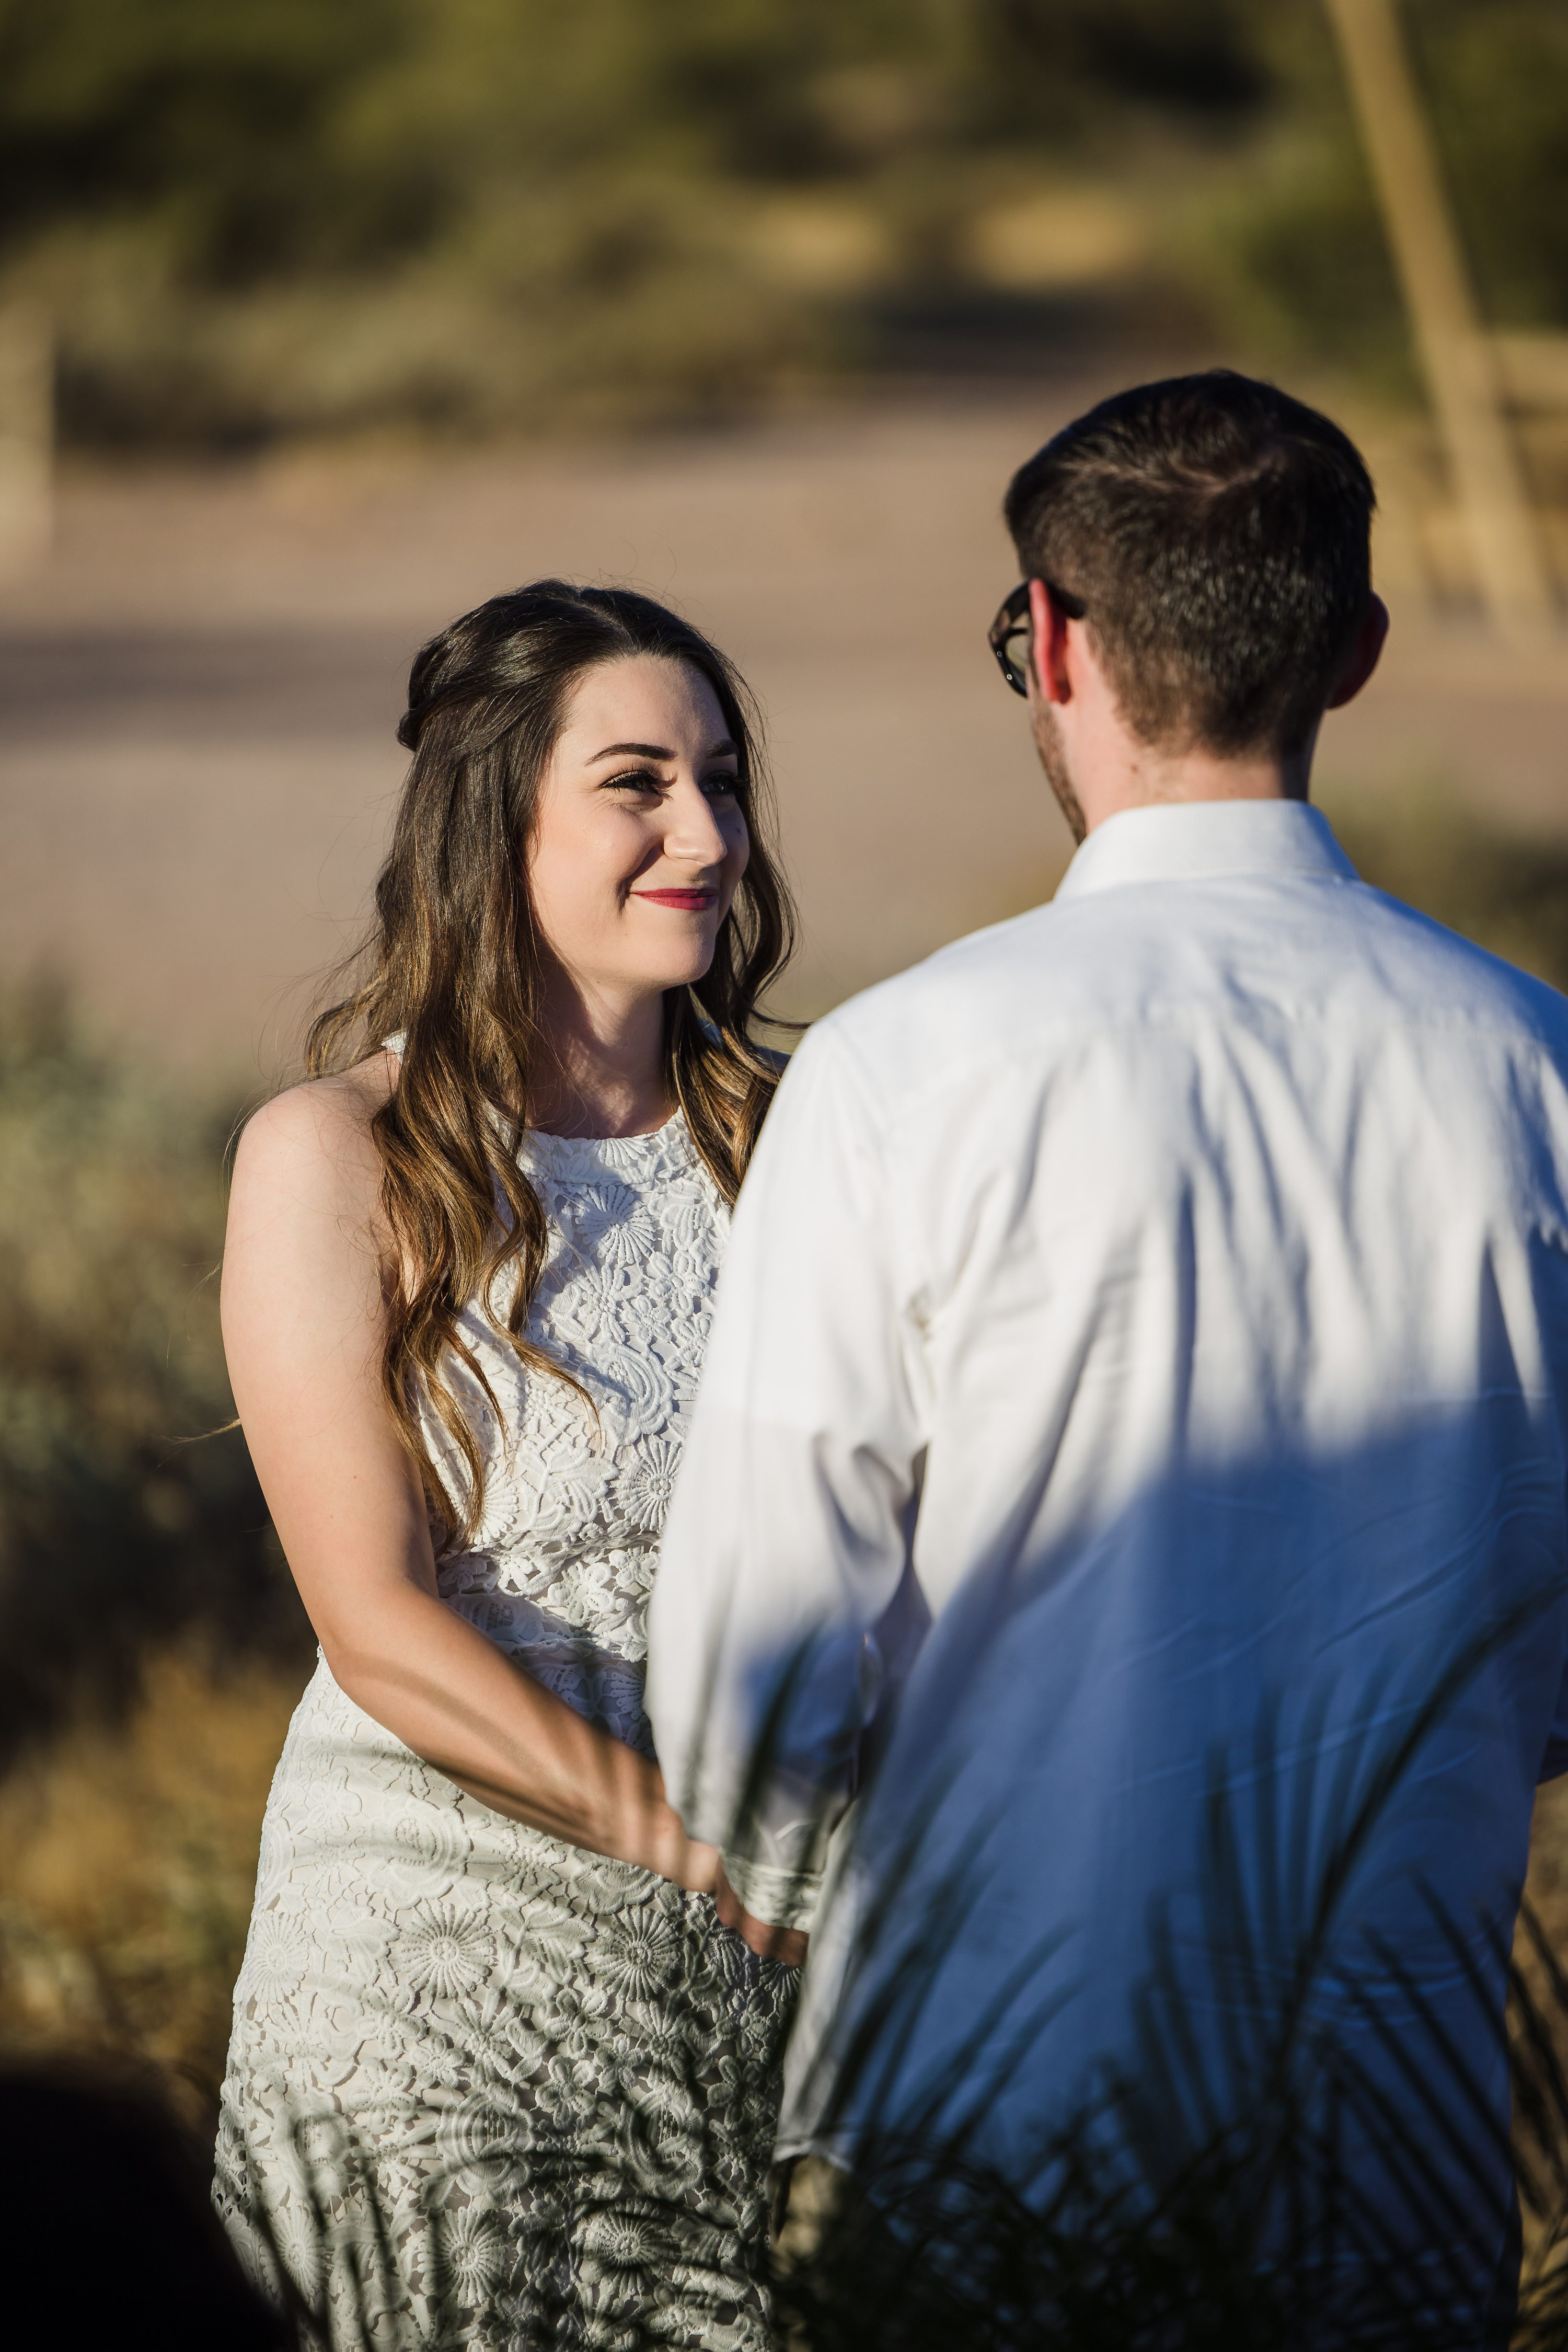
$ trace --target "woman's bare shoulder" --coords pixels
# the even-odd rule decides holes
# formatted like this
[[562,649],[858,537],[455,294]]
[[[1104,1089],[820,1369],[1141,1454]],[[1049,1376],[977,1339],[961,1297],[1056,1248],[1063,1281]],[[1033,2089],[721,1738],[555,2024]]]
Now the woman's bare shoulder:
[[235,1162],[235,1187],[238,1192],[283,1186],[294,1196],[371,1204],[379,1191],[382,1165],[372,1133],[372,1121],[396,1087],[397,1057],[384,1049],[342,1073],[303,1082],[272,1097],[254,1112],[242,1130]]

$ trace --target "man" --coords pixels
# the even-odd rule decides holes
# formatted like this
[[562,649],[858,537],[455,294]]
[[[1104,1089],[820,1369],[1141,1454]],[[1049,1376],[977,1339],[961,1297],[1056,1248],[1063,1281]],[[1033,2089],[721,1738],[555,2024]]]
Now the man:
[[871,2135],[952,2146],[1028,2190],[1084,2119],[1157,2189],[1148,2147],[1194,2153],[1288,2079],[1302,2084],[1308,2137],[1334,2105],[1338,2156],[1384,2235],[1438,2261],[1446,2212],[1475,2224],[1455,2289],[1485,2295],[1506,2231],[1508,2086],[1498,2023],[1536,1780],[1563,1768],[1568,1311],[1568,1003],[1361,883],[1306,794],[1319,721],[1371,677],[1388,623],[1369,575],[1370,479],[1333,425],[1271,387],[1218,372],[1137,388],[1058,434],[1014,478],[1005,510],[1025,576],[992,633],[1079,848],[1052,905],[952,947],[818,1024],[786,1076],[740,1206],[651,1614],[650,1713],[669,1786],[693,1834],[723,1843],[734,1908],[796,1932],[808,1917],[822,1819],[847,1797],[858,1729],[867,1781],[806,1979],[809,2024],[785,2138],[858,2161]]

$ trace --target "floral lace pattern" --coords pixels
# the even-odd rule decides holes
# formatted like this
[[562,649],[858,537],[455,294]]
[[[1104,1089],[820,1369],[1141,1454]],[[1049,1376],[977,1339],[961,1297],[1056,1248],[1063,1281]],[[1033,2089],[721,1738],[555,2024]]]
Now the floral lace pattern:
[[[549,2344],[627,2352],[646,2344],[755,2352],[767,2344],[765,2187],[792,1974],[757,1960],[718,1921],[710,1899],[509,1821],[456,1788],[353,1705],[321,1664],[296,1712],[269,1798],[224,2095],[215,2198],[254,2274],[274,2286],[279,2263],[308,2299],[331,2305],[336,2341],[397,2347],[450,2343],[507,2352]],[[529,1332],[584,1384],[595,1410],[563,1382],[526,1371],[477,1307],[463,1320],[500,1410],[494,1414],[470,1375],[454,1373],[487,1466],[483,1515],[470,1548],[439,1564],[441,1596],[578,1710],[651,1754],[642,1696],[647,1595],[709,1325],[727,1213],[679,1118],[652,1137],[588,1141],[529,1135],[523,1150],[553,1236]],[[458,1469],[433,1423],[429,1438],[454,1480]]]

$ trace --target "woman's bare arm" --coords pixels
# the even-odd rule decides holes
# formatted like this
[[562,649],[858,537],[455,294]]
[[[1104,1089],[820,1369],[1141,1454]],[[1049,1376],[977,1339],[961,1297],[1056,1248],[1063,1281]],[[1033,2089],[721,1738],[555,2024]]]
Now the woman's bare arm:
[[440,1603],[423,1497],[416,1471],[398,1442],[380,1393],[384,1256],[379,1235],[380,1165],[368,1124],[395,1079],[390,1055],[278,1097],[252,1118],[240,1141],[232,1192],[222,1290],[223,1330],[237,1410],[283,1549],[335,1680],[363,1710],[449,1778],[498,1811],[592,1850],[642,1864],[691,1888],[713,1886],[717,1855],[687,1839],[654,1766],[537,1684],[481,1633]]

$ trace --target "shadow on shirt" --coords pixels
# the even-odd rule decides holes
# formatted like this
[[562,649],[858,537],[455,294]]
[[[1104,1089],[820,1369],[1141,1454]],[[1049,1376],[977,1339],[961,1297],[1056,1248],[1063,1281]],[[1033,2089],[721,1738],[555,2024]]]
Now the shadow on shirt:
[[[915,2346],[940,2311],[952,2337],[953,2278],[981,2282],[999,2230],[1033,2279],[1034,2321],[1087,2341],[1056,2297],[1096,2271],[1106,2324],[1116,2290],[1147,2304],[1152,2249],[1173,2303],[1229,2339],[1210,2290],[1259,2296],[1260,2341],[1482,2343],[1512,2302],[1516,2179],[1539,2244],[1553,2243],[1568,2212],[1568,2097],[1555,2055],[1568,2029],[1568,1989],[1544,1960],[1563,2014],[1540,2017],[1517,1976],[1512,2046],[1503,2022],[1535,1783],[1568,1763],[1562,1704],[1568,1623],[1564,1470],[1556,1421],[1517,1394],[1496,1396],[1351,1453],[1188,1466],[1134,1496],[1116,1518],[1042,1542],[1022,1523],[938,1614],[901,1692],[876,1724],[862,1798],[838,1840],[794,2066],[796,2130],[849,2167],[857,2276],[876,2294],[858,2340]],[[807,1654],[758,1664],[758,1687],[774,1699],[769,1748],[798,1780],[846,1651],[843,1629],[825,1629]],[[826,2231],[809,2340],[828,2344],[822,2284],[848,2240]],[[866,2253],[871,2216],[900,2249],[889,2270]],[[1510,2152],[1510,2101],[1525,2129]]]

